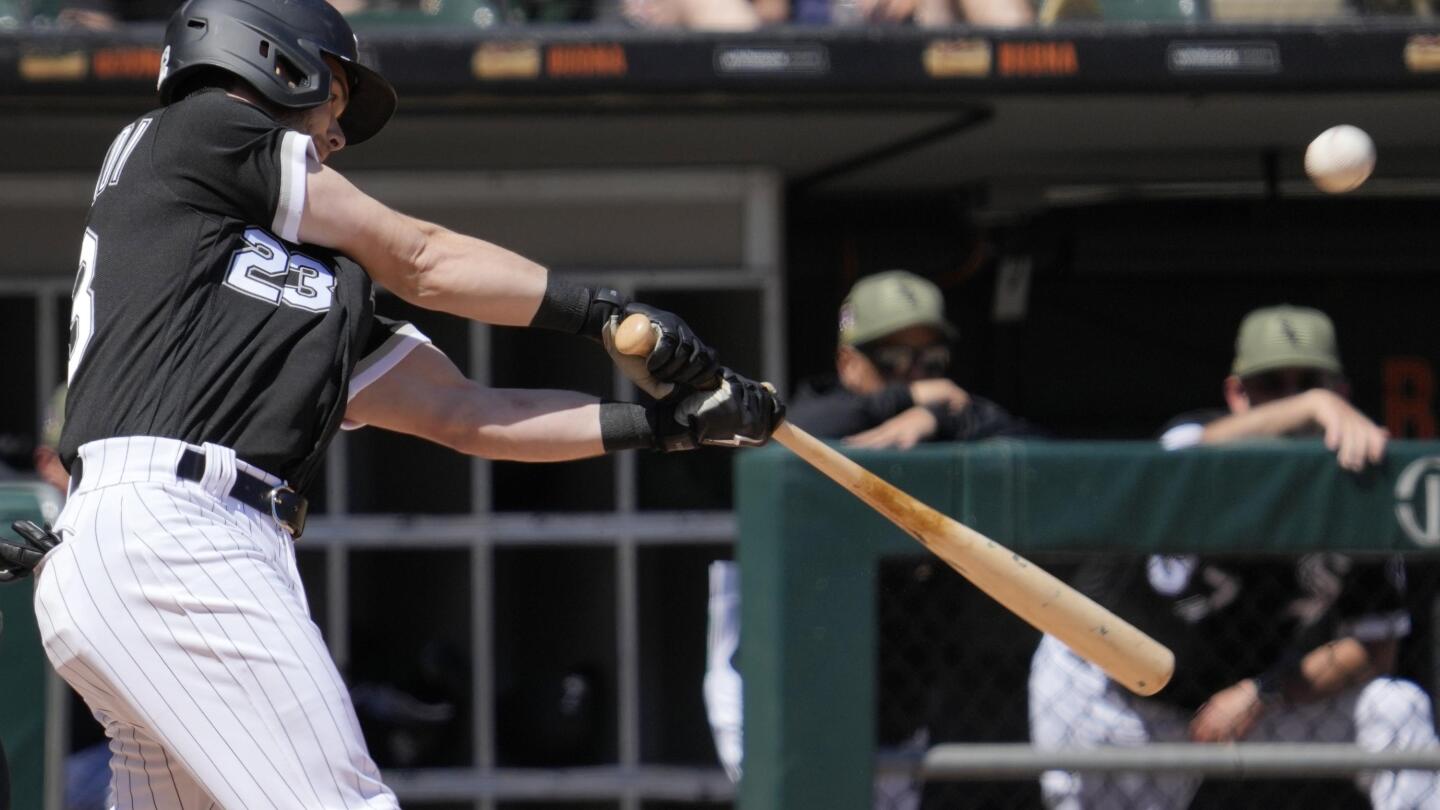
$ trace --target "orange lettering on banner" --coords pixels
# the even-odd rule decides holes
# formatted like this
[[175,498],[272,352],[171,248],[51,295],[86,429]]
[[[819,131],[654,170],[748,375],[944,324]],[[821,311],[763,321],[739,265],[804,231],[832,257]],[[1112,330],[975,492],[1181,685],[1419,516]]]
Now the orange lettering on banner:
[[602,44],[598,45],[550,45],[546,52],[546,73],[551,77],[617,77],[626,75],[628,68],[624,49],[619,44]]
[[95,51],[92,56],[92,74],[94,78],[103,80],[128,79],[154,79],[158,74],[160,67],[160,52],[152,48],[103,48]]
[[997,63],[999,75],[1017,77],[1071,76],[1078,73],[1078,59],[1075,43],[1066,41],[1036,41],[1032,42],[1002,42],[998,44]]
[[1385,426],[1395,438],[1436,438],[1436,421],[1434,413],[1435,374],[1431,363],[1426,359],[1418,357],[1387,357],[1382,360],[1382,402]]

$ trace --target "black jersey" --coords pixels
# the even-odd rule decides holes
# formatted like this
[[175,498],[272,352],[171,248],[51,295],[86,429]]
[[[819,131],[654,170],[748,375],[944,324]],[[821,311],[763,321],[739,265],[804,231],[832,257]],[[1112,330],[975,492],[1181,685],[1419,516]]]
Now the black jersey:
[[68,398],[59,454],[68,468],[85,442],[120,436],[154,436],[233,447],[239,458],[303,487],[312,472],[311,464],[339,427],[357,363],[383,369],[383,354],[409,350],[392,338],[406,333],[423,340],[411,327],[375,317],[372,282],[360,267],[324,248],[297,244],[311,139],[282,126],[261,109],[217,91],[204,91],[140,118],[122,131],[111,146],[94,189],[72,304]]

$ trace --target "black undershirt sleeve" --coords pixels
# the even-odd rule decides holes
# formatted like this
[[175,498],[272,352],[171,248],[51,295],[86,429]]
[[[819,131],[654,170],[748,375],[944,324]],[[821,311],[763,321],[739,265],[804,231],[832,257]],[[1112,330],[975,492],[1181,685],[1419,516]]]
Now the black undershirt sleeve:
[[839,438],[851,435],[876,426],[913,406],[908,385],[898,382],[870,395],[858,395],[838,387],[826,393],[797,399],[788,406],[787,420],[818,437],[827,438]]

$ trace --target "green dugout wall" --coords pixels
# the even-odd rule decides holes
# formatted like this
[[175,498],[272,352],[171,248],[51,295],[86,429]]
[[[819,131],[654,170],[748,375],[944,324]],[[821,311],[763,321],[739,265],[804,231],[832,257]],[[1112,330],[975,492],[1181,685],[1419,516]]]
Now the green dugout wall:
[[[1392,442],[1384,465],[1359,475],[1343,472],[1319,441],[1272,441],[1167,452],[1150,442],[993,442],[921,447],[907,452],[853,452],[855,460],[911,494],[1021,553],[1072,552],[1127,552],[1296,553],[1314,550],[1415,553],[1440,549],[1440,442]],[[745,681],[745,771],[739,796],[743,810],[862,810],[870,805],[874,738],[875,572],[880,558],[919,550],[913,540],[793,455],[777,447],[739,455],[737,462],[738,555],[742,568],[742,665]]]

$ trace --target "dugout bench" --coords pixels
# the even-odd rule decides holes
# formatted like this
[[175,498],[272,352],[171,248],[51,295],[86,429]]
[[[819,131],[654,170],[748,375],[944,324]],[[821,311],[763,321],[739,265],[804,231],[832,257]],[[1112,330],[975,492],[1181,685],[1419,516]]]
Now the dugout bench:
[[[1167,452],[1152,442],[997,441],[924,447],[907,452],[851,452],[852,458],[921,500],[1027,556],[1100,552],[1298,553],[1319,550],[1367,553],[1401,552],[1411,559],[1433,558],[1440,545],[1440,442],[1392,441],[1384,464],[1361,475],[1345,473],[1319,441],[1267,441]],[[917,543],[800,459],[778,447],[741,455],[737,462],[738,557],[743,571],[741,667],[745,678],[745,771],[738,805],[746,810],[859,810],[870,807],[876,752],[877,570],[886,557],[916,554]],[[1014,745],[971,749],[1011,775],[1037,770],[1045,761]],[[917,767],[937,776],[968,774],[965,746],[943,746]],[[1187,745],[1166,753],[1173,767],[1219,773],[1244,771],[1231,763],[1185,762]],[[1272,750],[1260,753],[1274,773],[1285,772],[1283,750],[1278,766]],[[1024,703],[1023,679],[1013,693]]]

